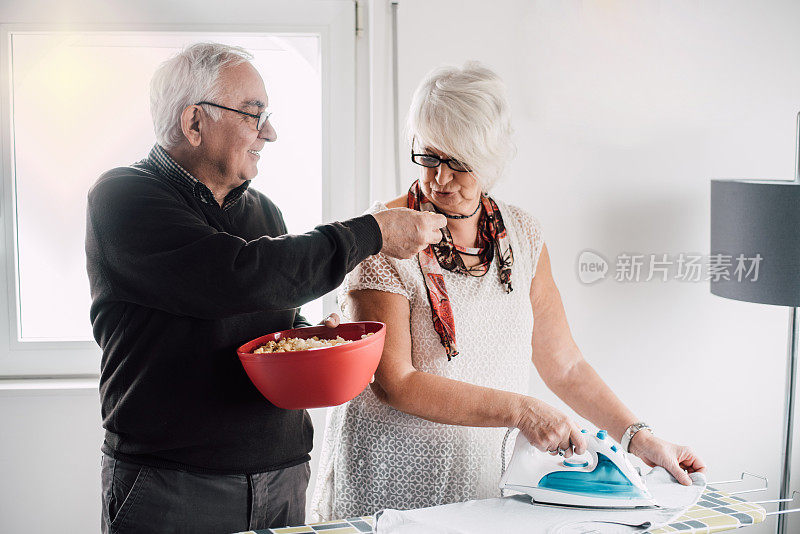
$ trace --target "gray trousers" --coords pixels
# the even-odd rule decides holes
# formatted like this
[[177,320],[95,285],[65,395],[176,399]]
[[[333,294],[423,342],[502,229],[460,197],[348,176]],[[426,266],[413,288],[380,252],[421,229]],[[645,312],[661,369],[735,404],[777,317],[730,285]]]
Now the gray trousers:
[[305,495],[310,475],[309,462],[284,469],[249,475],[213,475],[144,466],[118,460],[104,454],[102,460],[101,478],[102,484],[102,513],[101,522],[103,534],[150,533],[203,533],[226,534],[243,531],[297,525],[304,523],[306,499]]

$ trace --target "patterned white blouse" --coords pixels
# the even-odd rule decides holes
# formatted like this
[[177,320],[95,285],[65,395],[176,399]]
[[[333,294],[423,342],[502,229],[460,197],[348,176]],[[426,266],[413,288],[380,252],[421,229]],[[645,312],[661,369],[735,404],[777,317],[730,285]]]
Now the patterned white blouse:
[[[385,508],[410,509],[499,496],[498,484],[501,473],[501,449],[505,428],[483,428],[456,426],[434,423],[400,411],[380,402],[369,387],[353,400],[329,411],[311,512],[311,521],[369,515]],[[347,276],[338,295],[345,321],[351,318],[347,295],[350,290],[371,289],[400,294],[409,300],[413,366],[420,371],[482,386],[520,393],[527,393],[531,363],[531,344],[533,317],[529,293],[543,243],[539,223],[523,209],[497,201],[507,230],[514,256],[511,293],[506,293],[499,280],[496,258],[486,274],[480,277],[456,274],[444,269],[444,279],[453,310],[459,354],[450,361],[433,326],[430,306],[418,259],[398,260],[379,254],[368,258]],[[372,213],[387,209],[384,204],[376,203],[367,212]]]

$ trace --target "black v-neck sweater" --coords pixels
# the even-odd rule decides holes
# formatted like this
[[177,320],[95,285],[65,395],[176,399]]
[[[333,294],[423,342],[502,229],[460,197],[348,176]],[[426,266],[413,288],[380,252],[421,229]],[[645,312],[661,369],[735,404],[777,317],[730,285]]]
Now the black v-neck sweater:
[[100,388],[102,418],[106,433],[102,451],[119,459],[147,465],[221,474],[255,473],[289,467],[309,460],[313,434],[310,416],[303,410],[283,410],[269,403],[249,381],[234,350],[243,343],[264,334],[293,327],[298,319],[298,307],[336,288],[350,269],[382,248],[380,229],[371,215],[319,226],[304,235],[288,235],[280,210],[264,195],[249,189],[227,210],[202,201],[188,189],[166,179],[148,159],[131,166],[113,169],[101,176],[88,194],[86,249],[92,300],[90,315],[95,339],[102,349]]

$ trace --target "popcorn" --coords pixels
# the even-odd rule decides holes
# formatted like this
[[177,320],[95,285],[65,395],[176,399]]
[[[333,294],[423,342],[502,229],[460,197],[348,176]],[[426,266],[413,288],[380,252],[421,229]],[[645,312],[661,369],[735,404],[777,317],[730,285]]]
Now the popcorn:
[[[353,342],[355,340],[346,340],[339,336],[334,339],[320,339],[316,336],[307,339],[299,338],[284,338],[277,341],[269,341],[254,351],[255,354],[270,353],[295,352],[318,348],[330,347]],[[360,336],[363,339],[375,333],[370,333]]]

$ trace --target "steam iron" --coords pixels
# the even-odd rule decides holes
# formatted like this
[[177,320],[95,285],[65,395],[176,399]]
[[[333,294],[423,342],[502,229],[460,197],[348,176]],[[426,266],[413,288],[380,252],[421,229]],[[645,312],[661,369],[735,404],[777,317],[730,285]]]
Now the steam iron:
[[580,456],[574,455],[569,458],[553,455],[535,448],[521,432],[517,436],[513,453],[507,469],[502,476],[499,487],[525,493],[531,496],[534,504],[544,504],[571,507],[611,509],[629,509],[658,508],[658,504],[647,489],[638,473],[632,465],[620,445],[610,438],[605,430],[599,430],[595,436],[582,429],[587,445],[586,453]]

